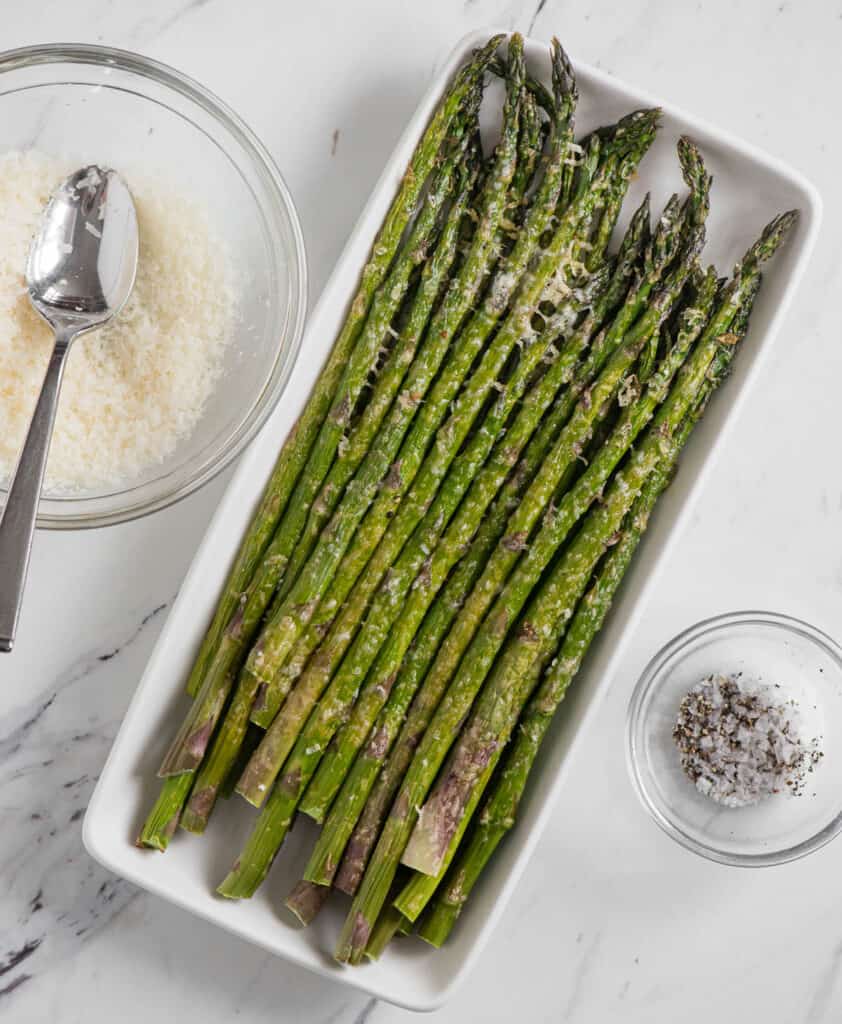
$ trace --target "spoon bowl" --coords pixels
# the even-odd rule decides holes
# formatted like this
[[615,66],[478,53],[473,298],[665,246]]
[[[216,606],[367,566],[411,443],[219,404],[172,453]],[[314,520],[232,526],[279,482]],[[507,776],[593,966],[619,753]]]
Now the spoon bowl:
[[124,305],[134,285],[138,256],[138,228],[134,204],[128,188],[117,173],[91,164],[70,175],[56,190],[47,204],[39,231],[32,243],[26,269],[28,294],[35,309],[54,329],[55,343],[21,455],[11,481],[6,505],[0,523],[0,651],[11,651],[15,637],[44,476],[67,352],[76,337],[108,322]]
[[138,255],[138,228],[135,208],[129,189],[116,172],[91,165],[72,173],[53,193],[44,212],[41,227],[30,248],[26,271],[28,293],[34,307],[56,330],[59,325],[77,326],[77,333],[103,324],[119,312],[130,295],[135,279]]

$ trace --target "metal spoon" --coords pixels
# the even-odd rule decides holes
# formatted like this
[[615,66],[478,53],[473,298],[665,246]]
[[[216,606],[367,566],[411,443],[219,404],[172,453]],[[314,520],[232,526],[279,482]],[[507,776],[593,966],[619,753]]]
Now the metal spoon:
[[33,306],[55,331],[55,344],[23,449],[11,481],[4,512],[0,521],[0,652],[12,650],[28,567],[38,504],[49,450],[66,356],[74,338],[106,323],[120,310],[133,290],[138,256],[138,231],[134,203],[125,183],[116,172],[91,165],[76,171],[58,187],[46,207],[40,229],[31,246],[26,269],[28,293]]

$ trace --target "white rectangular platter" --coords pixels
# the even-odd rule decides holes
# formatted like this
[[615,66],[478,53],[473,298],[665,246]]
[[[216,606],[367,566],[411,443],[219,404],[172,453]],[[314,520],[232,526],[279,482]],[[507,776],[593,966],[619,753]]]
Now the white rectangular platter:
[[[684,113],[574,59],[581,97],[577,115],[579,133],[610,122],[634,108],[658,105],[664,109],[663,126],[625,205],[633,210],[645,189],[651,190],[655,211],[681,183],[674,148],[679,135],[687,132],[700,146],[714,179],[706,260],[726,273],[772,215],[794,206],[801,210],[800,222],[786,246],[770,266],[735,371],[715,400],[684,454],[681,473],[659,507],[616,606],[560,714],[537,765],[516,828],[494,858],[445,949],[437,953],[420,942],[399,942],[379,962],[354,969],[337,966],[330,957],[345,907],[337,898],[306,931],[294,926],[282,907],[283,899],[300,875],[315,832],[305,820],[295,826],[267,882],[253,900],[233,904],[213,894],[248,832],[254,811],[234,798],[221,807],[203,841],[180,833],[165,856],[137,849],[132,842],[157,789],[155,771],[174,726],[187,706],[183,684],[232,558],[260,496],[282,442],[299,413],[332,344],[357,285],[359,273],[415,145],[447,83],[472,50],[491,36],[489,29],[461,39],[421,103],[387,165],[311,317],[293,375],[273,415],[244,458],[208,530],[130,706],[89,807],[83,831],[86,848],[102,864],[132,882],[301,966],[411,1009],[434,1009],[450,995],[478,956],[512,894],[555,803],[576,743],[586,734],[599,697],[622,662],[625,644],[643,613],[648,594],[685,523],[716,454],[726,448],[728,425],[748,394],[757,369],[767,353],[809,257],[821,219],[821,203],[813,187],[790,168]],[[532,71],[547,79],[547,46],[529,41],[525,49]]]

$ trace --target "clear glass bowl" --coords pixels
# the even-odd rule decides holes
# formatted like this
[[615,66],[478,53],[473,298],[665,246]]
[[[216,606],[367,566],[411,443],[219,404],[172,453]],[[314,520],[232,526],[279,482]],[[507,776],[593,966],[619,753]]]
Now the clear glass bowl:
[[132,53],[97,46],[45,45],[0,53],[0,116],[6,150],[37,150],[79,163],[100,162],[131,174],[142,173],[169,182],[205,203],[238,271],[238,329],[226,353],[222,376],[194,432],[167,459],[121,488],[64,495],[46,493],[40,505],[39,526],[57,528],[93,527],[117,523],[161,509],[195,491],[230,463],[258,431],[285,389],[300,343],[306,310],[306,259],[300,226],[290,194],[269,153],[239,117],[205,89],[173,69]]
[[[683,846],[712,860],[736,866],[768,866],[794,860],[816,850],[836,836],[842,828],[842,668],[842,649],[828,636],[803,621],[769,612],[749,611],[732,613],[700,622],[670,641],[649,663],[635,689],[629,707],[627,725],[627,751],[630,774],[641,801],[660,827]],[[819,737],[823,755],[800,796],[777,794],[748,807],[724,808],[699,792],[683,772],[672,732],[682,697],[696,684],[711,674],[742,674],[742,679],[770,684],[778,683],[796,700],[807,738]]]

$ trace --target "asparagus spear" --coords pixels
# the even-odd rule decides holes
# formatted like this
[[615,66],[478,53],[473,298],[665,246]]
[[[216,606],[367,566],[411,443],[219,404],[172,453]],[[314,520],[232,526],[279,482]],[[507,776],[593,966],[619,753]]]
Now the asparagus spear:
[[[262,880],[270,863],[285,835],[301,791],[313,763],[318,760],[319,750],[318,737],[320,733],[307,729],[299,738],[291,759],[285,765],[285,773],[272,792],[254,831],[238,863],[225,880],[219,890],[223,895],[240,897],[250,895]],[[317,730],[324,724],[317,719]]]
[[[465,117],[459,126],[461,133],[439,169],[405,245],[384,283],[378,289],[353,359],[348,364],[334,402],[291,499],[289,507],[250,586],[244,615],[234,620],[232,629],[239,644],[238,651],[246,650],[275,591],[288,592],[314,546],[323,527],[370,446],[412,362],[441,284],[441,271],[449,269],[452,259],[441,260],[425,275],[424,286],[416,295],[409,328],[399,337],[363,411],[361,419],[348,438],[351,415],[362,387],[370,375],[391,328],[392,321],[409,287],[414,269],[428,265],[428,254],[434,245],[442,210],[455,190],[457,206],[463,205],[465,178],[474,179],[473,159],[465,157],[474,145],[478,128],[477,113],[481,92],[476,90],[476,110],[466,104]],[[352,381],[353,390],[343,386],[346,380]]]
[[[566,349],[576,350],[585,346],[601,323],[617,306],[634,270],[641,247],[645,244],[648,221],[648,201],[644,201],[632,220],[622,246],[612,283],[595,303],[591,314],[568,342],[525,403],[525,410],[533,410],[541,425],[472,542],[467,555],[459,563],[428,614],[400,672],[397,683],[333,805],[304,875],[314,881],[329,885],[364,804],[366,811],[335,881],[338,887],[352,894],[387,805],[409,763],[417,739],[426,723],[413,731],[415,724],[410,718],[394,755],[390,759],[388,772],[369,802],[365,803],[406,714],[407,709],[442,640],[524,492],[545,457],[557,433],[570,415],[572,404],[569,392],[550,405],[567,374],[564,359]],[[510,445],[517,429],[515,425],[507,436]]]
[[155,849],[165,852],[178,826],[182,808],[192,786],[193,778],[189,774],[168,778],[163,782],[158,798],[149,813],[136,840],[136,845]]
[[[429,875],[415,872],[394,901],[403,920],[416,921],[437,889],[458,849],[486,786],[495,771],[502,748],[499,748],[491,757],[478,782],[474,787],[466,804],[462,819],[451,839],[443,864],[437,875]],[[678,345],[682,346],[681,337],[683,332],[698,333],[697,324],[704,323],[719,284],[712,267],[707,275],[703,276],[693,304],[682,311]],[[545,658],[538,657],[516,683],[522,696],[518,704],[522,704],[537,683],[543,669]],[[605,442],[616,423],[616,418],[606,409],[607,414],[596,429],[589,449],[595,453]],[[642,385],[652,373],[642,369],[639,361],[636,376]],[[639,394],[639,385],[635,385],[638,389],[631,394]]]
[[[460,274],[452,283],[428,331],[427,340],[408,375],[408,381],[344,497],[321,536],[317,546],[273,620],[264,627],[247,660],[244,670],[268,685],[297,626],[318,604],[318,590],[326,585],[358,523],[370,503],[415,414],[415,409],[433,380],[454,333],[477,291],[480,276],[491,256],[495,234],[504,209],[508,186],[514,171],[522,74],[522,41],[515,35],[509,45],[511,76],[504,116],[504,127],[493,170],[484,188],[482,215]],[[194,771],[201,761],[216,722],[228,697],[227,673],[216,659],[158,772],[163,775]],[[386,482],[386,490],[399,484],[402,468],[399,464]],[[431,407],[425,405],[422,415]]]
[[[405,572],[393,565],[384,583],[380,603],[369,615],[364,634],[358,635],[353,652],[342,665],[345,673],[335,689],[339,700],[324,703],[320,722],[310,724],[298,742],[311,764],[324,747],[326,733],[332,731],[372,658],[388,624],[385,618],[393,594],[399,597],[410,583],[489,448],[532,369],[524,357],[509,388],[499,400],[489,428],[479,432],[443,488],[440,497],[427,514],[428,528],[413,539]],[[534,305],[533,294],[537,287],[535,283],[525,297],[518,300],[526,309],[517,306],[500,330],[465,392],[461,396],[444,431],[446,446],[439,444],[421,474],[415,488],[390,528],[390,536],[407,537],[428,505],[434,486],[443,474],[442,456],[449,460],[459,447],[482,397],[504,362]],[[276,720],[237,788],[251,802],[260,804],[267,793],[300,726],[301,714],[298,705]],[[339,653],[347,644],[352,628],[347,607],[330,633],[338,638]],[[297,762],[288,772],[299,788],[306,780],[307,773]],[[563,237],[569,236],[576,218],[572,211],[563,221],[558,233]],[[331,646],[330,638],[321,651],[322,659],[315,669],[317,675],[324,679],[325,657]],[[545,272],[536,284],[546,281]]]
[[[411,838],[403,853],[402,862],[427,874],[437,874],[478,773],[478,751],[491,755],[500,739],[513,724],[505,680],[518,679],[536,651],[536,641],[553,627],[547,616],[553,613],[556,594],[570,594],[570,567],[578,564],[572,554],[566,555],[543,586],[539,603],[541,614],[527,615],[528,630],[523,625],[503,661],[497,666],[451,756],[449,764],[420,813]],[[637,492],[688,411],[704,381],[723,334],[728,330],[752,283],[746,279],[757,275],[760,259],[768,257],[781,241],[781,232],[775,224],[748,253],[742,270],[735,278],[649,431],[635,452],[629,466],[618,473],[610,493]],[[550,549],[558,550],[559,525],[564,523],[564,500],[554,518],[547,521],[502,593],[489,619],[492,624],[518,607],[507,599],[507,593],[518,590],[518,577],[538,579],[536,573],[548,565]],[[469,706],[460,692],[490,664],[481,654],[493,645],[484,629],[471,649],[470,667],[449,691],[419,749],[434,747],[448,742],[440,727],[457,707],[464,713]],[[671,375],[658,371],[646,392],[663,393]],[[641,406],[641,399],[624,414],[614,433],[634,426],[633,410]],[[610,497],[595,514],[595,522],[612,523]],[[583,480],[610,456],[610,440],[595,458]],[[581,539],[588,527],[581,530],[569,551],[578,553],[587,550]],[[570,605],[565,596],[565,614]]]
[[372,247],[371,255],[362,273],[360,285],[345,322],[305,408],[283,447],[251,525],[242,542],[226,581],[218,606],[201,646],[187,683],[188,692],[195,697],[208,669],[223,629],[234,613],[270,541],[330,406],[346,364],[352,353],[375,292],[385,277],[444,141],[468,99],[481,82],[483,75],[504,37],[496,34],[460,71],[444,96],[416,148],[406,174]]
[[[388,699],[405,654],[431,603],[477,529],[514,461],[538,424],[542,407],[530,403],[525,406],[516,422],[499,444],[495,455],[475,478],[468,496],[439,542],[434,546],[435,537],[419,536],[418,543],[422,552],[430,552],[429,557],[411,560],[411,550],[405,550],[388,579],[388,587],[383,589],[374,603],[371,615],[342,666],[337,681],[344,675],[361,678],[379,648],[377,660],[366,681],[366,685],[338,739],[309,788],[301,807],[304,812],[321,821],[381,709]],[[611,380],[596,386],[594,399],[589,402],[577,427],[581,437],[586,436],[599,409],[599,397],[614,390],[620,377],[633,359],[636,341],[622,361],[618,355],[610,370]],[[572,377],[578,352],[572,347],[566,354],[565,383]],[[322,720],[331,714],[341,719],[346,713],[347,703],[319,710]],[[307,730],[307,747],[314,748],[323,736],[318,724]],[[395,623],[386,645],[379,647],[388,628]],[[401,578],[401,562],[409,561],[408,571]],[[402,607],[402,602],[413,579],[413,588]],[[423,572],[416,575],[423,561]]]
[[[290,560],[282,587],[277,591],[274,600],[279,601],[298,574],[324,525],[338,500],[347,481],[352,476],[371,444],[376,426],[364,431],[358,428],[344,450],[339,455],[318,498],[311,510],[306,529]],[[534,96],[528,92],[522,98],[521,123],[516,167],[511,186],[515,209],[512,214],[517,223],[519,211],[527,204],[527,191],[541,153],[543,142],[543,130]],[[364,412],[364,420],[372,420],[377,395],[373,395]],[[404,374],[409,361],[406,356],[401,356],[398,366],[402,364]],[[270,617],[278,608],[270,608]]]
[[536,171],[543,147],[543,128],[534,96],[528,90],[522,97],[520,134],[518,148],[517,165],[512,183],[512,193],[515,200],[515,206],[512,212],[513,223],[511,227],[512,234],[516,239],[519,222],[519,215],[527,205],[529,185]]
[[[495,750],[472,789],[465,805],[463,814],[451,837],[439,871],[435,876],[413,870],[408,880],[393,899],[393,908],[414,925],[440,886],[472,820],[485,790],[497,767],[502,750]],[[558,635],[550,631],[549,636],[537,651],[530,665],[512,685],[516,693],[512,695],[512,703],[525,702],[537,685],[558,640]],[[564,623],[558,625],[559,635],[564,633]]]
[[365,951],[366,957],[375,961],[379,959],[388,944],[395,935],[400,933],[406,927],[411,928],[411,923],[397,910],[389,904],[384,910],[377,921]]
[[[422,582],[418,581],[388,645],[384,648],[348,723],[336,737],[332,748],[307,792],[300,808],[315,817],[313,810],[331,811],[305,871],[305,878],[328,885],[332,880],[347,841],[383,762],[390,749],[419,681],[419,676],[402,665],[405,643],[396,643],[415,604],[425,609],[428,603],[423,592],[435,575],[435,560],[446,553],[446,537],[436,550]],[[422,733],[432,712],[422,701],[420,705],[422,721],[418,725],[419,707],[413,707],[413,713],[402,734],[403,744],[390,762],[390,781],[373,800],[376,809],[373,822],[370,810],[352,844],[338,882],[339,887],[352,892],[384,808],[398,780],[406,770],[415,744]],[[384,673],[393,673],[400,679],[393,694],[388,694],[388,700],[379,699]],[[492,529],[495,537],[502,535],[505,521],[500,508],[491,514]],[[367,734],[367,747],[355,764],[354,759]],[[372,724],[371,702],[381,717]],[[331,803],[340,784],[342,791],[336,803]],[[455,614],[453,610],[445,616],[448,626]],[[480,557],[483,562],[489,553],[484,549]],[[459,595],[459,606],[466,596],[464,592]],[[464,507],[466,511],[471,507],[469,498]]]
[[[681,136],[677,146],[678,156],[684,179],[690,186],[690,193],[685,203],[687,230],[705,223],[709,210],[709,197],[712,178],[705,166],[699,150],[687,136]],[[641,357],[639,372],[644,377],[652,373],[658,354],[658,338],[654,335]]]
[[305,881],[300,881],[294,887],[285,901],[285,905],[296,917],[302,925],[307,926],[314,920],[324,905],[330,893],[330,888],[322,886],[317,886]]
[[[344,651],[373,592],[392,562],[408,534],[418,521],[415,503],[409,501],[399,512],[397,519],[372,558],[368,561],[371,548],[368,537],[361,536],[365,531],[365,523],[358,534],[354,546],[337,572],[331,592],[323,601],[310,631],[310,639],[318,635],[318,630],[330,629],[329,637],[322,644],[319,660],[320,669],[325,670],[319,685],[323,687]],[[271,699],[252,715],[253,720],[265,725],[271,720],[277,705]],[[293,656],[289,670],[281,668],[281,675],[289,675],[296,678],[303,660],[300,656]],[[338,618],[333,620],[349,591],[351,583],[358,578],[365,566],[365,572]],[[583,203],[594,202],[609,175],[607,167],[601,184],[595,187],[594,194],[583,199]],[[495,293],[499,295],[504,283],[507,288],[513,279],[504,271],[502,287],[491,291],[493,313]],[[575,219],[575,210],[570,210],[563,221],[568,227]],[[479,319],[484,333],[490,320],[488,315]],[[510,344],[514,331],[508,330],[502,341]],[[628,130],[638,126],[632,117]],[[393,513],[387,506],[384,517],[389,517]],[[372,542],[381,539],[379,529]]]
[[[203,763],[181,822],[182,826],[194,832],[202,832],[205,828],[222,782],[230,770],[242,741],[258,685],[258,679],[248,673],[240,679],[229,707],[208,755]],[[476,163],[472,161],[462,172],[462,181],[444,227],[438,247],[422,272],[418,293],[403,334],[390,360],[395,363],[395,375],[403,375],[428,317],[429,312],[455,257],[461,223],[471,195],[476,175]],[[360,424],[352,435],[348,452],[338,456],[325,487],[341,487],[346,468],[352,469],[358,450],[369,448],[376,425],[371,429],[367,419],[377,400],[376,393],[367,407]],[[385,380],[393,369],[387,365],[380,380]],[[345,455],[351,460],[346,464]]]
[[[502,744],[491,749],[481,778],[472,789],[464,807],[464,812],[455,832],[450,838],[444,859],[434,875],[417,873],[398,896],[397,905],[402,913],[414,921],[431,898],[458,846],[502,751]],[[533,620],[528,611],[526,619],[530,624],[528,635],[521,641],[522,634],[510,640],[504,662],[519,645],[521,659],[529,660],[531,647],[538,641],[539,647],[528,666],[521,664],[519,673],[509,673],[510,683],[506,696],[511,708],[520,708],[538,679],[544,663],[555,645],[555,634],[565,627],[566,619],[559,620],[556,627]],[[712,268],[702,279],[692,304],[682,311],[677,337],[658,379],[653,380],[655,391],[663,394],[670,378],[669,362],[674,354],[678,363],[682,361],[709,318],[718,286],[715,272]],[[481,717],[483,703],[494,703],[484,690],[475,713]],[[493,688],[503,670],[498,667],[492,676],[489,688]],[[531,599],[533,607],[542,600],[540,596]],[[412,857],[412,851],[408,845],[404,857]]]
[[[580,667],[593,639],[600,630],[647,524],[652,507],[671,479],[674,465],[667,459],[658,465],[646,483],[622,531],[621,539],[606,557],[598,576],[577,609],[558,655],[522,717],[512,747],[507,753],[504,767],[482,812],[478,825],[448,878],[446,888],[436,899],[419,930],[419,936],[438,948],[446,940],[481,873],[501,840],[513,826],[528,777],[553,716]],[[702,385],[698,399],[677,431],[675,448],[680,451],[703,413],[711,393],[723,378],[736,347],[724,345],[714,358],[709,379]],[[744,337],[756,288],[748,293],[732,324],[732,333],[739,339]],[[404,891],[398,899],[411,903],[416,911],[422,903],[419,890],[430,888],[423,882],[430,877],[417,875],[412,881],[413,892]]]
[[[481,307],[459,334],[454,352],[431,397],[422,409],[410,435],[406,440],[397,461],[399,471],[395,485],[382,491],[356,533],[354,546],[336,570],[328,593],[323,596],[316,609],[307,605],[307,617],[319,628],[328,626],[381,540],[388,524],[420,466],[432,435],[440,425],[446,409],[471,367],[485,340],[503,313],[529,262],[541,233],[550,216],[556,194],[554,169],[562,157],[570,131],[569,122],[575,93],[568,75],[566,57],[560,47],[556,47],[554,65],[559,91],[559,111],[551,160],[514,248],[494,278]],[[267,728],[277,712],[284,689],[283,662],[292,643],[306,624],[300,614],[285,614],[281,609],[274,621],[271,657],[267,659],[263,651],[253,652],[252,659],[262,657],[274,667],[274,677],[267,680],[253,711],[252,720]],[[402,506],[400,525],[392,526],[391,537],[398,538],[402,531],[414,528],[420,516],[413,511],[416,504],[411,497]],[[495,354],[483,363],[483,378],[489,386],[493,379],[490,374],[506,343],[512,345],[511,332],[496,345]],[[394,556],[389,543],[379,545],[378,560],[384,573]],[[450,459],[450,448],[444,446],[436,472],[444,472]],[[415,493],[421,493],[429,482],[416,484]],[[474,401],[478,401],[482,391],[475,390]],[[438,436],[446,437],[446,427]],[[481,282],[474,280],[474,289]]]
[[[465,670],[440,706],[417,751],[379,840],[343,930],[337,955],[340,960],[359,961],[415,823],[416,812],[435,776],[452,739],[445,726],[453,714],[459,721],[470,707],[477,686],[472,658],[465,658]],[[620,473],[611,493],[634,493],[658,460],[664,444],[686,412],[704,379],[724,326],[729,324],[744,292],[746,280],[756,271],[758,261],[769,256],[780,240],[784,225],[776,222],[748,254],[741,273],[721,304],[642,444],[635,453],[628,469]],[[551,530],[569,514],[569,506],[575,502],[575,492],[594,470],[594,462],[547,523]],[[505,626],[502,615],[491,613],[478,637],[477,654],[490,639],[490,631]],[[509,612],[517,604],[508,601],[506,591],[517,589],[517,572],[502,593],[496,611]],[[607,503],[591,514],[588,522],[605,524]],[[542,547],[536,541],[530,552]],[[580,531],[573,545],[577,544],[584,531]],[[439,848],[434,842],[433,851]]]
[[[417,740],[455,670],[459,660],[494,596],[519,556],[521,544],[528,536],[536,519],[562,481],[567,478],[599,410],[613,390],[608,386],[612,381],[615,386],[639,351],[643,339],[634,334],[613,357],[614,377],[603,375],[603,389],[587,395],[579,411],[579,418],[568,425],[529,494],[536,503],[524,502],[461,613],[455,627],[445,642],[425,682],[418,713],[411,715],[411,723],[405,727],[396,760],[404,762],[408,746]],[[592,361],[603,360],[617,343],[644,303],[673,254],[676,242],[683,231],[688,218],[678,216],[678,199],[673,196],[662,217],[660,227],[648,251],[644,277],[635,295],[636,302],[629,300],[600,344],[595,345],[590,357]],[[353,886],[376,830],[375,822],[383,815],[385,793],[396,784],[397,773],[393,773],[375,798],[378,806],[368,817],[353,845],[353,861],[344,873],[343,884]],[[665,292],[663,302],[677,295],[693,254],[688,251],[681,274]],[[653,326],[664,314],[655,305],[648,313],[642,329],[656,333]],[[701,193],[687,205],[693,212],[706,209],[707,197]],[[692,197],[697,189],[705,189],[709,182],[688,174]],[[335,850],[328,862],[333,866]]]
[[[537,341],[533,341],[488,416],[458,459],[423,521],[388,576],[388,586],[383,604],[391,601],[403,575],[408,586],[443,527],[452,514],[530,378],[544,350]],[[237,790],[251,800],[250,791],[260,795],[267,791],[289,750],[300,723],[301,693],[296,703],[289,706],[293,713],[294,729],[289,728],[290,716],[282,713],[273,725],[260,748],[249,761]],[[246,689],[241,683],[214,747],[230,752],[247,719],[249,696],[254,696],[254,686]],[[213,770],[213,754],[202,770],[190,806],[197,806],[199,822],[206,822],[209,810],[207,799],[212,790],[213,778],[220,773]],[[365,669],[350,664],[347,657],[339,674],[330,691],[344,692]],[[315,726],[311,718],[300,741],[311,757],[316,753]],[[369,633],[383,632],[385,621],[378,621],[388,610],[378,608],[376,602],[369,618]],[[319,715],[329,720],[342,712],[334,710],[338,697],[331,704],[327,698],[323,699]],[[452,417],[463,416],[461,402],[457,402]],[[320,660],[315,675],[324,676],[324,662]],[[454,432],[452,443],[455,449],[461,437]],[[358,657],[371,659],[375,655],[364,652]],[[358,634],[355,644],[360,644],[362,634]],[[424,484],[423,470],[418,483]],[[245,699],[237,701],[242,692]]]
[[[371,604],[369,612],[316,710],[307,722],[297,741],[296,749],[305,752],[306,766],[294,755],[286,770],[297,774],[299,794],[313,772],[333,734],[346,717],[357,696],[359,688],[404,600],[413,581],[429,562],[443,531],[478,472],[486,483],[482,494],[486,507],[511,467],[511,462],[526,439],[507,431],[505,444],[501,443],[487,474],[483,465],[510,413],[521,397],[539,362],[547,351],[546,339],[541,335],[526,342],[520,361],[486,417],[456,460],[421,522],[387,573]],[[245,775],[239,790],[250,799],[249,792],[263,793],[268,789],[281,766],[284,747],[275,746],[274,737],[283,735],[270,729],[266,744],[266,756],[256,755]],[[362,702],[385,699],[397,675],[390,670],[385,674],[375,670],[375,682],[367,683]],[[457,402],[452,418],[463,416],[461,403]],[[570,353],[567,361],[571,371],[575,362],[575,353]]]
[[[386,410],[385,406],[374,424],[377,406],[375,393],[364,411],[364,423],[358,429],[338,457],[318,498],[311,509],[306,528],[289,562],[282,585],[276,590],[273,604],[268,613],[270,618],[276,614],[279,604],[294,581],[313,548],[320,533],[340,497],[345,485],[357,468],[371,445],[376,429]],[[518,212],[527,202],[526,192],[541,153],[544,127],[538,115],[536,102],[531,93],[524,93],[521,106],[521,124],[518,145],[517,163],[511,186],[515,209],[512,216],[518,221]],[[399,360],[392,360],[398,367],[402,366],[401,379],[411,358],[402,355]],[[516,236],[516,227],[512,223],[511,228]],[[431,302],[436,292],[431,290]],[[500,223],[506,224],[505,217]]]
[[[599,301],[588,321],[599,324],[608,311],[612,311],[621,298],[636,260],[638,251],[643,242],[644,229],[648,223],[648,205],[644,203],[633,219],[626,241],[620,254],[618,269],[608,291]],[[385,571],[386,560],[380,557],[386,544],[386,539],[353,592],[346,607],[330,633],[346,640],[351,636],[355,624],[364,612],[369,596]],[[295,719],[306,713],[318,697],[345,648],[342,644],[333,657],[329,657],[330,637],[320,652],[317,664],[308,669],[308,686],[302,680],[290,696],[289,701],[297,710],[288,709]],[[290,678],[297,678],[310,653],[316,646],[321,633],[317,633],[317,624],[311,622],[308,632],[299,643],[298,649],[283,672]],[[585,339],[589,339],[592,332],[586,323],[578,332]],[[547,328],[560,326],[555,316],[552,324],[547,323]],[[579,381],[578,386],[583,387],[585,382]],[[569,406],[563,416],[569,415]],[[545,424],[542,431],[551,425]]]
[[[385,700],[407,648],[431,601],[472,534],[500,482],[498,465],[492,464],[488,472],[480,475],[473,488],[472,499],[467,501],[441,543],[432,554],[423,576],[417,579],[399,624],[383,651],[373,674],[367,683],[365,697],[358,703],[351,721],[343,732],[343,743],[329,760],[322,783],[308,807],[326,807],[334,795]],[[612,396],[637,356],[649,333],[656,328],[663,311],[682,288],[693,254],[689,251],[660,304],[654,307],[614,354],[593,389],[580,402],[574,415],[557,442],[515,519],[527,524],[521,536],[528,536],[528,528],[555,492],[567,472],[575,463],[605,402]],[[495,553],[496,565],[507,569],[517,557],[519,546],[508,544],[504,538]],[[622,314],[614,324],[621,328],[627,321]]]
[[[294,753],[295,767],[286,769],[276,785],[238,862],[218,889],[222,895],[237,898],[251,895],[262,880],[289,826],[305,773],[303,768],[308,748],[297,745]],[[563,217],[549,248],[545,250],[535,269],[529,271],[512,313],[495,338],[495,347],[507,335],[511,347],[523,331],[545,284],[557,266],[561,255],[570,244],[576,223],[581,219],[578,209],[571,209],[570,214]],[[657,112],[638,114],[626,122],[623,141],[620,146],[627,151],[617,161],[620,177],[626,177],[650,143]],[[613,153],[595,190],[596,195],[611,180],[615,154]],[[250,780],[259,782],[259,775]]]

